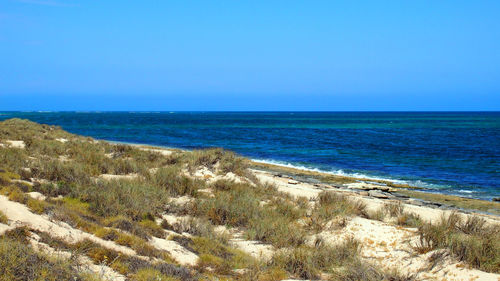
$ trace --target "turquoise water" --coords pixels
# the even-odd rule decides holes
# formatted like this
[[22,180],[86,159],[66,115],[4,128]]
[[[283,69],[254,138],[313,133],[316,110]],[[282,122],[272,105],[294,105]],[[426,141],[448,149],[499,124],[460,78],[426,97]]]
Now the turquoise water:
[[347,175],[389,179],[416,185],[437,192],[486,199],[500,196],[500,112],[481,112],[469,113],[451,112],[427,113],[405,112],[314,112],[174,112],[102,112],[2,112],[0,119],[18,117],[49,124],[59,125],[70,132],[107,140],[157,145],[189,149],[211,147],[223,147],[258,160]]

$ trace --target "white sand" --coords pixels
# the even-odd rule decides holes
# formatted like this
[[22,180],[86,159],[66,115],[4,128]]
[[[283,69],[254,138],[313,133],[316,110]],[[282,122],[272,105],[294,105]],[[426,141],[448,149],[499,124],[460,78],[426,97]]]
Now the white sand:
[[168,156],[172,155],[174,151],[166,149],[156,148],[151,148],[145,147],[138,145],[137,146],[135,146],[144,151],[149,151],[159,153],[164,156]]
[[[495,280],[500,281],[500,275],[469,268],[462,263],[457,262],[448,256],[444,259],[430,271],[426,268],[430,265],[427,260],[432,253],[421,255],[416,254],[412,248],[418,241],[417,230],[389,224],[383,222],[356,217],[349,221],[345,228],[334,231],[324,231],[317,235],[310,236],[309,243],[313,243],[316,237],[322,238],[326,243],[337,244],[351,237],[361,242],[362,246],[362,258],[382,268],[389,270],[395,269],[403,273],[416,274],[417,280]],[[287,178],[274,177],[271,173],[260,171],[254,171],[255,175],[263,182],[270,183],[276,185],[279,191],[285,192],[294,196],[314,199],[323,190],[311,184],[301,182],[290,184]],[[438,220],[444,215],[448,215],[452,212],[428,207],[403,204],[406,211],[417,213],[423,220],[434,222]],[[368,211],[376,211],[386,203],[391,201],[374,198],[367,198],[354,193],[333,189],[330,192],[341,192],[357,200],[362,200],[367,206]],[[498,217],[481,216],[490,223],[499,223]],[[460,214],[465,218],[467,214]]]
[[26,145],[25,145],[24,141],[16,140],[18,141],[12,140],[7,140],[4,142],[8,142],[7,143],[10,147],[24,149]]
[[274,177],[271,173],[261,171],[253,170],[253,172],[258,179],[263,183],[273,184],[277,187],[280,192],[284,192],[289,194],[295,197],[305,197],[309,199],[313,199],[317,197],[323,190],[314,186],[310,184],[300,182],[294,183],[289,183],[290,180],[286,178]]
[[160,250],[168,251],[171,255],[179,264],[187,266],[192,266],[196,265],[199,259],[196,254],[188,250],[175,241],[153,237],[152,236],[151,245]]
[[42,200],[42,201],[46,199],[46,196],[38,192],[28,192],[27,195],[28,195],[32,198],[38,200]]
[[500,275],[467,268],[462,263],[455,261],[449,257],[445,258],[430,271],[428,269],[429,265],[428,258],[436,251],[421,255],[416,255],[411,247],[418,244],[418,236],[415,229],[401,227],[373,220],[356,217],[351,220],[345,228],[335,231],[325,231],[316,236],[323,238],[325,242],[335,244],[351,237],[361,242],[362,248],[361,254],[362,258],[374,264],[379,267],[389,271],[396,268],[402,273],[407,274],[416,274],[417,280],[450,280],[499,280]]
[[240,233],[233,234],[233,238],[230,239],[229,242],[232,246],[248,254],[257,259],[265,261],[270,261],[275,251],[273,245],[265,244],[259,241],[247,240],[243,238],[243,232],[238,232]]
[[133,173],[131,174],[124,175],[106,174],[102,174],[98,177],[101,179],[108,180],[119,180],[123,179],[127,180],[127,179],[129,180],[137,178],[140,175]]
[[245,182],[253,185],[253,183],[244,177],[239,176],[231,172],[221,175],[217,173],[217,168],[215,168],[216,172],[215,173],[206,167],[198,167],[195,171],[194,173],[190,173],[185,169],[183,170],[184,174],[190,177],[205,180],[208,184],[213,183],[220,180],[224,180],[231,181],[237,183],[241,183]]

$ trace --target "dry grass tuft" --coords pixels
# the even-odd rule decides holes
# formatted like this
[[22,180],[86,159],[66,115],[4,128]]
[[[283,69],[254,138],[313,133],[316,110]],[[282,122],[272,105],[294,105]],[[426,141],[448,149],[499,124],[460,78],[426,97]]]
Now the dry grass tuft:
[[238,156],[232,152],[219,148],[212,148],[214,149],[199,150],[195,150],[190,153],[184,155],[186,159],[184,161],[188,163],[188,168],[192,171],[196,170],[198,167],[203,166],[215,171],[216,165],[218,165],[218,169],[221,174],[225,174],[231,172],[237,175],[242,176],[247,176],[247,169],[249,165],[249,161],[246,159]]
[[341,244],[334,246],[326,245],[318,242],[316,247],[302,246],[296,248],[288,249],[277,253],[273,258],[271,263],[279,268],[283,268],[295,277],[302,279],[318,279],[321,272],[330,272],[334,269],[347,264],[349,265],[354,264],[357,260],[357,256],[360,247],[358,242],[352,239],[350,239]]
[[492,226],[486,225],[485,221],[478,217],[470,217],[464,222],[458,214],[452,213],[447,217],[443,217],[440,222],[433,224],[425,224],[419,227],[420,243],[414,247],[417,252],[422,253],[441,248],[448,249],[455,258],[483,271],[500,273],[500,228],[496,225]]
[[29,245],[21,243],[10,238],[0,238],[0,269],[1,267],[0,281],[21,280],[46,280],[50,281],[63,280],[68,280],[95,281],[100,280],[97,276],[93,276],[89,274],[83,274],[79,273],[74,269],[75,265],[70,263],[70,261],[65,261],[51,257],[35,252]]

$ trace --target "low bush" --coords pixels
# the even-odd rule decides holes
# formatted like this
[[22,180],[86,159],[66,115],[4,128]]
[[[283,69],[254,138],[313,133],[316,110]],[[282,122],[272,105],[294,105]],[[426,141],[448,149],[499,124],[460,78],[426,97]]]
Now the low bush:
[[31,236],[29,228],[24,226],[19,226],[21,227],[15,227],[17,228],[7,230],[3,235],[3,237],[4,237],[26,244],[30,241],[27,239]]
[[379,216],[379,218],[374,218],[382,221],[387,216],[394,218],[397,225],[408,227],[417,227],[421,226],[423,222],[419,216],[413,213],[405,211],[404,205],[400,202],[393,202],[391,203],[387,203],[376,212],[375,215],[372,214],[372,218],[374,216]]
[[147,232],[153,236],[160,238],[164,238],[165,236],[165,232],[160,225],[158,225],[155,221],[148,219],[143,219],[139,224],[142,228],[146,230]]
[[464,222],[457,213],[452,213],[447,217],[443,217],[438,223],[434,224],[427,223],[419,227],[420,243],[415,246],[415,250],[420,253],[424,253],[439,248],[444,248],[449,250],[453,256],[475,268],[489,272],[500,273],[500,227],[497,225],[487,225],[485,221],[478,217],[470,217]]
[[247,232],[247,237],[252,240],[258,240],[269,243],[278,248],[287,247],[295,247],[304,244],[306,237],[305,231],[295,222],[289,218],[278,213],[277,211],[267,207],[260,215],[253,217],[249,225]]
[[6,175],[6,173],[2,172],[4,173],[0,173],[0,185],[3,186],[9,185],[11,181],[11,178],[10,177]]
[[183,243],[187,244],[191,248],[197,253],[199,254],[200,259],[197,268],[203,271],[209,268],[214,269],[214,272],[218,274],[227,275],[233,274],[232,270],[239,268],[247,268],[254,265],[257,262],[247,254],[239,250],[234,249],[217,241],[204,237],[195,237],[190,241],[184,241]]
[[27,202],[29,197],[26,195],[16,187],[14,188],[13,188],[11,192],[9,192],[8,196],[9,200],[17,202],[24,204]]
[[28,198],[26,202],[26,204],[31,211],[35,213],[40,214],[47,212],[50,208],[53,208],[49,204],[44,201],[38,200],[32,198]]
[[218,225],[244,226],[248,224],[251,218],[255,216],[259,209],[259,200],[249,189],[247,193],[243,190],[231,190],[227,192],[218,192],[215,197],[200,201],[197,207],[197,215],[202,216],[206,216],[213,223]]
[[185,195],[195,196],[198,188],[203,188],[204,184],[204,181],[192,179],[182,174],[180,167],[176,166],[168,166],[170,167],[159,168],[156,172],[152,173],[147,177],[147,181],[156,187],[162,189],[166,191],[170,194],[174,196],[178,196]]
[[274,266],[267,266],[258,264],[253,267],[242,276],[241,275],[241,280],[245,280],[252,281],[250,280],[269,281],[278,281],[288,279],[289,275],[284,269]]
[[20,173],[22,172],[23,168],[27,166],[29,159],[27,154],[24,150],[16,148],[4,147],[0,147],[0,167],[4,168],[8,168],[10,170]]
[[286,270],[291,274],[302,279],[318,279],[321,272],[331,272],[336,268],[343,266],[348,266],[357,262],[357,255],[359,251],[359,244],[356,240],[350,239],[341,244],[333,246],[326,245],[323,243],[316,243],[317,247],[301,246],[296,248],[283,250],[275,254],[272,260],[272,264]]
[[313,209],[310,217],[309,224],[310,228],[317,231],[321,231],[326,226],[328,222],[335,218],[343,217],[347,217],[355,215],[367,218],[369,216],[365,204],[361,201],[356,201],[349,198],[345,195],[333,192],[323,191],[318,196],[319,200]]
[[88,203],[90,211],[99,216],[108,217],[122,215],[138,221],[146,217],[154,216],[160,212],[168,201],[169,196],[166,191],[137,180],[116,180],[112,181],[100,181],[95,184],[84,186],[77,186],[71,193],[72,197],[78,198],[83,201]]
[[212,148],[214,149],[195,150],[191,152],[184,155],[185,157],[184,161],[188,163],[188,168],[192,171],[201,166],[203,166],[213,170],[215,169],[215,165],[218,164],[218,169],[221,174],[225,174],[231,172],[237,175],[244,176],[247,174],[248,162],[246,159],[238,156],[232,152],[219,148]]
[[67,195],[71,192],[71,190],[75,188],[75,185],[71,183],[61,182],[57,183],[43,183],[41,184],[37,183],[33,185],[33,190],[34,190],[43,194],[50,197],[66,196]]
[[400,216],[404,214],[404,207],[402,203],[400,202],[396,202],[398,203],[388,203],[384,204],[384,208],[387,213],[392,217],[396,217]]
[[159,261],[153,262],[134,256],[128,256],[110,249],[105,248],[89,240],[84,240],[74,244],[69,244],[59,239],[51,237],[51,236],[43,232],[37,232],[40,238],[40,242],[45,243],[56,249],[61,249],[71,251],[73,256],[84,255],[88,256],[95,263],[108,265],[116,271],[125,275],[132,275],[142,269],[153,269],[158,271],[162,274],[175,277],[181,280],[193,280],[191,272],[186,268],[169,263]]
[[97,176],[98,174],[93,173],[84,165],[80,163],[72,161],[66,162],[62,162],[58,160],[50,160],[46,161],[38,160],[31,168],[32,176],[36,178],[48,180],[54,182],[76,183],[79,184],[89,184],[91,181],[90,176]]
[[368,263],[357,260],[347,266],[343,267],[341,270],[337,270],[332,273],[330,280],[335,281],[357,281],[361,280],[366,281],[413,281],[416,279],[414,275],[403,275],[396,272],[388,272],[382,271],[376,268]]
[[[137,222],[133,221],[126,217],[119,215],[120,216],[110,217],[104,220],[103,223],[107,226],[117,228],[128,232],[141,238],[145,239],[149,239],[152,233],[143,227],[139,226]],[[156,228],[155,231],[159,231]]]
[[174,281],[181,280],[170,276],[167,276],[163,274],[159,271],[155,269],[151,268],[145,268],[139,270],[134,274],[132,275],[131,280],[134,281]]
[[99,280],[98,276],[93,276],[89,274],[82,274],[77,272],[69,261],[65,261],[51,257],[35,252],[30,246],[8,238],[0,238],[0,267],[2,271],[0,278],[1,281],[19,280],[46,280],[50,281],[67,280],[80,280],[84,281]]
[[138,254],[143,256],[152,257],[158,258],[166,260],[171,260],[171,259],[168,253],[163,251],[158,250],[149,244],[147,240],[131,235],[124,233],[119,233],[115,241],[117,244],[129,247],[133,249]]

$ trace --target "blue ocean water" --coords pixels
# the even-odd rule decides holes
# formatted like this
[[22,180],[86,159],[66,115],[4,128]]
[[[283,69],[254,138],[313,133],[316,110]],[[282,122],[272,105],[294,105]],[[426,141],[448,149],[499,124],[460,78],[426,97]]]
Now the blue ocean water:
[[42,123],[57,125],[73,133],[114,141],[149,144],[189,149],[212,147],[223,147],[254,159],[341,174],[388,179],[409,183],[438,192],[485,199],[489,199],[500,196],[500,112],[203,112],[2,112],[0,119],[23,118]]

